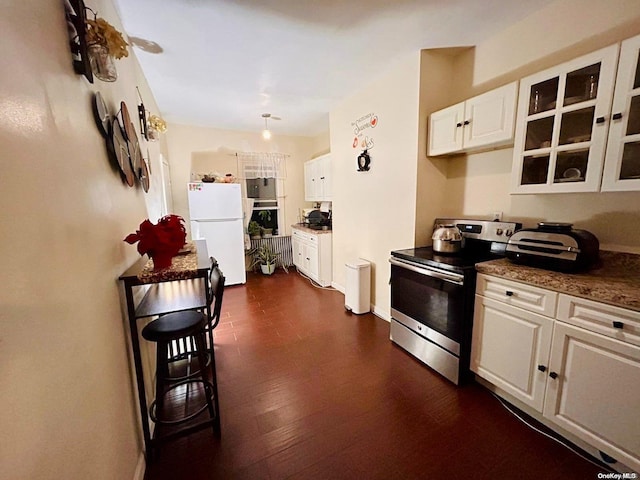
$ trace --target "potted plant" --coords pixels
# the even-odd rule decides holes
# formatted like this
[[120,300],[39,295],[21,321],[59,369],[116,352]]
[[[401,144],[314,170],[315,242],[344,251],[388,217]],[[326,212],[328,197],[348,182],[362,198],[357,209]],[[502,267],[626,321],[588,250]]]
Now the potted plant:
[[275,270],[277,260],[280,254],[273,251],[272,247],[266,243],[253,249],[249,253],[254,258],[249,268],[254,269],[258,265],[260,265],[262,273],[266,275],[271,275]]
[[247,228],[248,234],[249,234],[251,239],[257,239],[261,238],[261,228],[257,221],[250,221]]
[[[268,224],[271,220],[271,211],[269,210],[261,210],[258,214],[263,223],[263,225],[268,225]],[[265,226],[266,227],[262,227],[262,236],[265,237],[271,237],[273,233],[273,229]]]

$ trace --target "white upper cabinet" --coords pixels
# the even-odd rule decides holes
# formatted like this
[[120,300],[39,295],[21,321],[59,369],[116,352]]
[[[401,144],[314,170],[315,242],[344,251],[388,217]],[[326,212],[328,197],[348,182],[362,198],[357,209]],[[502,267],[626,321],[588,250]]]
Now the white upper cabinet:
[[305,201],[332,201],[332,195],[331,159],[329,153],[309,161],[305,162],[304,167],[305,189]]
[[617,77],[614,93],[611,120],[601,191],[619,191],[640,190],[640,35],[622,42]]
[[433,156],[456,153],[469,150],[509,144],[513,139],[517,89],[517,81],[434,113],[430,115],[429,126],[428,155]]
[[525,78],[521,81],[517,116],[512,175],[512,193],[597,192],[600,188],[604,161],[618,55],[618,45],[613,45]]

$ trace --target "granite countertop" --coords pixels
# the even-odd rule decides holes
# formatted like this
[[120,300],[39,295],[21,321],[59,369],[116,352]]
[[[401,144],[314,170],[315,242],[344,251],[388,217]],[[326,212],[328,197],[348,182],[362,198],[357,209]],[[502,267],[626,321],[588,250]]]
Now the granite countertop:
[[154,262],[146,256],[142,258],[120,276],[120,279],[135,285],[139,285],[163,282],[168,281],[191,279],[201,277],[209,269],[210,265],[206,244],[204,240],[198,240],[191,242],[187,242],[179,254],[173,257],[171,266],[158,270],[154,270]]
[[330,226],[327,230],[321,230],[309,228],[303,224],[298,223],[296,224],[291,225],[292,228],[300,230],[308,233],[315,234],[328,234],[332,233],[332,230]]
[[475,269],[480,273],[500,277],[571,295],[630,309],[640,312],[640,255],[618,252],[600,251],[600,262],[595,268],[581,273],[562,273],[516,264],[505,258],[486,262],[478,263]]

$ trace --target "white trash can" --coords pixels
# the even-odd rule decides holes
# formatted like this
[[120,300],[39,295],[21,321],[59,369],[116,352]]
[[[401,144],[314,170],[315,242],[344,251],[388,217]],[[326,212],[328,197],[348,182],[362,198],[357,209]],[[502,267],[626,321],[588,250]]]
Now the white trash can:
[[370,293],[371,271],[371,265],[369,261],[361,259],[357,259],[346,263],[345,309],[353,313],[360,314],[366,313],[370,311]]

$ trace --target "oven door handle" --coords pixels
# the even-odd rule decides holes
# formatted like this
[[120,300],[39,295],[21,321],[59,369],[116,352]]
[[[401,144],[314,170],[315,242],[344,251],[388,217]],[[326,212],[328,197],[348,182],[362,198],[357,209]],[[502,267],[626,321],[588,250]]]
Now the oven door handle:
[[464,285],[464,276],[459,274],[444,272],[437,270],[421,267],[405,261],[397,260],[394,258],[390,258],[389,262],[393,265],[424,275],[459,285]]

